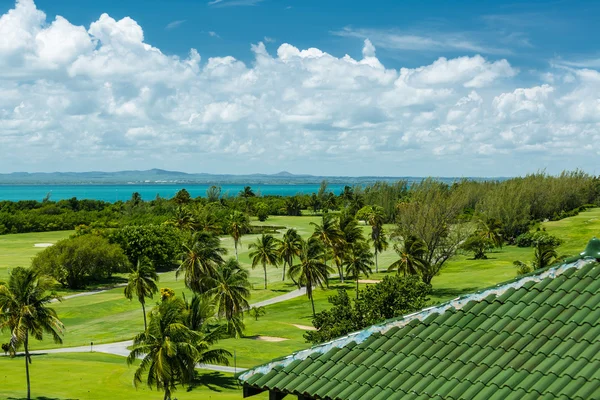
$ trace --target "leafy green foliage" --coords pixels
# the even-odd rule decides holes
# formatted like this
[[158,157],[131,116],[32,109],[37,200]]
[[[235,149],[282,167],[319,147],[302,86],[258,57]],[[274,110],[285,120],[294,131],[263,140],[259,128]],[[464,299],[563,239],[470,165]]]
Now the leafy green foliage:
[[562,243],[561,239],[542,230],[540,230],[533,232],[528,232],[521,235],[516,239],[515,244],[519,247],[530,247],[535,246],[538,244],[544,244],[549,245],[554,247],[558,247]]
[[158,270],[169,270],[176,266],[176,261],[178,256],[181,252],[182,237],[176,228],[166,225],[155,225],[151,224],[142,226],[128,226],[108,232],[107,236],[110,242],[118,244],[124,251],[132,265],[136,265],[139,260],[144,259],[151,263]]
[[325,249],[316,237],[310,237],[307,241],[301,240],[299,259],[298,263],[290,267],[289,274],[300,286],[305,286],[307,296],[311,302],[314,317],[315,314],[313,291],[314,287],[318,286],[323,288],[323,284],[327,284],[329,275],[333,270],[324,263],[324,253]]
[[218,267],[214,276],[208,276],[206,279],[206,285],[207,289],[205,293],[211,300],[214,304],[218,317],[226,319],[228,334],[235,337],[241,337],[244,327],[242,322],[243,316],[243,312],[249,308],[248,300],[250,296],[250,288],[249,275],[248,271],[241,267],[235,259],[230,259],[223,265]]
[[272,265],[277,267],[280,259],[278,248],[278,242],[280,241],[270,234],[262,234],[255,242],[250,244],[249,248],[253,250],[249,254],[249,256],[252,260],[252,268],[255,268],[257,265],[262,264],[264,272],[264,289],[267,289],[267,265]]
[[127,359],[129,366],[138,358],[143,358],[134,375],[134,384],[137,386],[145,380],[148,386],[165,392],[164,398],[170,400],[172,392],[176,390],[177,386],[189,384],[194,380],[196,363],[205,363],[218,362],[228,365],[228,357],[232,356],[227,350],[210,348],[222,335],[223,329],[210,330],[203,327],[197,330],[191,329],[186,323],[189,319],[187,314],[188,308],[185,302],[174,296],[163,301],[151,311],[149,327],[134,338],[132,350]]
[[263,222],[267,220],[269,215],[269,210],[268,206],[264,203],[263,204],[262,202],[255,205],[255,212],[257,217],[259,221]]
[[487,259],[486,252],[490,250],[493,246],[493,242],[488,238],[481,235],[476,232],[470,236],[465,240],[461,246],[462,249],[468,252],[472,252],[474,256],[474,259],[480,260]]
[[190,238],[187,243],[183,245],[184,250],[181,256],[180,266],[176,274],[184,273],[185,286],[196,293],[203,293],[207,290],[206,283],[206,279],[217,275],[219,266],[223,265],[225,261],[223,256],[228,252],[222,245],[218,236],[205,232],[195,232]]
[[145,308],[145,298],[152,298],[154,294],[158,292],[158,288],[156,284],[159,279],[159,277],[152,266],[145,262],[138,261],[137,265],[130,273],[128,277],[128,282],[124,290],[124,296],[130,300],[135,296],[139,299],[138,300],[142,306],[144,321],[144,327],[147,328],[147,322]]
[[434,276],[438,275],[443,267],[450,258],[455,255],[460,245],[471,233],[470,225],[459,220],[460,215],[465,206],[465,200],[458,192],[454,192],[446,185],[432,179],[427,179],[422,182],[411,187],[411,197],[410,201],[399,204],[398,209],[397,227],[395,235],[406,241],[410,236],[414,236],[425,244],[425,251],[422,257],[423,263],[421,267],[420,274],[424,282],[431,283]]
[[304,336],[307,341],[315,344],[325,342],[383,321],[390,318],[398,317],[423,308],[427,303],[431,288],[429,284],[424,283],[417,277],[413,276],[405,278],[396,276],[391,277],[387,276],[379,283],[360,290],[358,298],[351,302],[346,290],[339,290],[337,294],[328,298],[333,307],[328,310],[317,313],[313,321],[316,331],[307,331]]
[[33,362],[29,353],[29,341],[31,337],[41,341],[45,333],[51,335],[55,343],[61,344],[64,327],[53,308],[48,307],[49,303],[58,297],[48,292],[53,283],[38,271],[31,268],[16,267],[11,273],[8,284],[0,286],[0,330],[8,330],[11,335],[10,348],[15,352],[20,346],[24,346],[27,389],[27,398],[30,399],[30,386],[29,365]]
[[64,286],[73,289],[83,288],[90,283],[111,277],[113,273],[126,271],[129,264],[128,260],[123,251],[118,245],[110,243],[102,237],[94,235],[85,235],[62,240],[39,253],[32,261],[32,267],[41,273],[50,276]]
[[252,307],[249,311],[250,316],[254,317],[257,322],[259,318],[260,317],[266,315],[266,310],[264,306],[259,306],[257,307]]

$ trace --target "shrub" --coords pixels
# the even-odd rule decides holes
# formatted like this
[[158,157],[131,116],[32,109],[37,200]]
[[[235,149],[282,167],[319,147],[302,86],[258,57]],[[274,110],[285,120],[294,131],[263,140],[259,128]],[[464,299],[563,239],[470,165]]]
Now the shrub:
[[43,273],[52,277],[61,284],[72,289],[82,288],[91,282],[111,277],[113,273],[126,271],[129,264],[126,256],[118,245],[109,243],[106,239],[95,235],[84,235],[63,240],[39,253],[32,261],[32,267],[38,269]]

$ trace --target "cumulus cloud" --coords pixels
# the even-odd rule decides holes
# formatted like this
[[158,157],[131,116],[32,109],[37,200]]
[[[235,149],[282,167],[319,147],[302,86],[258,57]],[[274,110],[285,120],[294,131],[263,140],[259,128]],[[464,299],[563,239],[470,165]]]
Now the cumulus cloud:
[[499,175],[546,167],[547,159],[562,167],[586,166],[575,163],[600,153],[600,75],[597,70],[565,67],[538,74],[540,81],[525,85],[517,79],[519,72],[507,59],[483,57],[479,55],[448,58],[441,57],[427,65],[397,69],[386,67],[377,56],[377,40],[364,39],[361,58],[335,56],[317,48],[302,49],[286,42],[270,53],[262,42],[250,46],[254,60],[248,64],[231,56],[203,58],[192,48],[186,57],[169,56],[145,41],[143,28],[129,16],[118,20],[105,13],[87,27],[75,26],[60,15],[51,20],[29,0],[19,0],[13,9],[0,17],[0,170],[80,169],[106,169],[160,167],[198,171],[240,172],[289,170],[319,174],[448,175],[452,174]]

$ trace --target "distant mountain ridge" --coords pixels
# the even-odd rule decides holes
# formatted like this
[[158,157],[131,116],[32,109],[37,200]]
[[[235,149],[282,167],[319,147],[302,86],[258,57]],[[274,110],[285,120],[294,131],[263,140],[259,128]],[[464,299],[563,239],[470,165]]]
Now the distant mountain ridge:
[[[334,176],[298,175],[285,171],[273,174],[263,174],[259,173],[242,175],[225,174],[191,173],[158,169],[148,170],[129,170],[113,172],[94,171],[86,172],[36,172],[32,173],[24,172],[16,172],[4,174],[0,174],[0,184],[28,184],[32,185],[71,184],[214,184],[314,184],[326,180],[330,183],[360,184],[371,183],[378,181],[394,182],[399,180],[420,181],[423,177],[390,177],[364,176],[360,177]],[[460,178],[438,178],[444,181],[453,181]],[[476,180],[487,180],[491,178],[466,178]]]

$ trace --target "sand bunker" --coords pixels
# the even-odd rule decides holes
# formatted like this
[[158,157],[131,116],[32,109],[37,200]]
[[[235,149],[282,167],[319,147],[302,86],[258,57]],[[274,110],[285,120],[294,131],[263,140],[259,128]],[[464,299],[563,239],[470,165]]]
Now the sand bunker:
[[257,340],[261,341],[272,342],[279,342],[288,340],[287,338],[275,337],[267,336],[255,335],[257,336],[253,336],[245,337],[245,339]]
[[378,283],[381,281],[379,280],[371,280],[367,279],[365,280],[361,280],[357,281],[360,283],[367,284],[373,284]]
[[38,243],[34,244],[34,247],[41,248],[45,248],[49,247],[53,245],[52,243]]
[[297,324],[293,324],[291,325],[299,329],[312,331],[316,331],[318,329],[314,328],[316,327],[303,325]]

